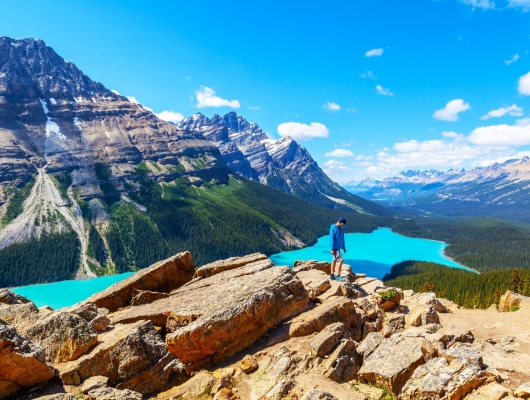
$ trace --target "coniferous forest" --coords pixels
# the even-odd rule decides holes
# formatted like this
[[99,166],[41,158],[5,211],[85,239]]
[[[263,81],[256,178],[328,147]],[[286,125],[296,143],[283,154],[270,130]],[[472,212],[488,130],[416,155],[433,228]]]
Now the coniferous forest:
[[479,274],[434,263],[411,261],[406,261],[393,265],[391,272],[383,277],[386,286],[399,287],[403,289],[411,289],[417,292],[435,292],[438,297],[446,298],[466,308],[486,308],[494,304],[498,304],[501,297],[508,289],[524,295],[530,295],[530,269],[510,269],[490,271]]
[[[500,220],[485,218],[421,218],[408,215],[392,215],[392,211],[374,206],[372,214],[354,212],[344,205],[334,209],[321,207],[252,181],[233,176],[227,184],[206,184],[195,186],[178,179],[170,183],[159,183],[142,173],[138,179],[136,189],[129,192],[131,198],[140,208],[132,203],[120,201],[113,188],[103,200],[110,219],[105,229],[95,226],[87,200],[79,200],[88,236],[87,254],[91,268],[98,275],[124,272],[137,270],[182,251],[190,251],[198,266],[220,259],[257,252],[271,254],[295,248],[287,238],[287,233],[307,245],[313,245],[319,237],[328,233],[329,227],[341,214],[348,219],[347,232],[370,232],[379,227],[387,227],[398,233],[408,236],[447,242],[446,254],[460,263],[483,273],[478,275],[433,265],[414,264],[414,268],[397,267],[386,280],[407,279],[391,284],[417,290],[427,278],[436,289],[461,305],[488,307],[505,288],[506,276],[514,269],[518,269],[525,280],[530,258],[530,227]],[[74,233],[63,233],[35,239],[0,250],[1,285],[5,287],[70,279],[78,268],[80,246]],[[16,205],[10,208],[9,218],[14,218],[28,189],[24,188],[20,194],[15,193]],[[105,185],[110,186],[107,168],[99,166],[99,172]],[[479,298],[466,292],[466,288],[482,287]],[[456,279],[461,283],[449,285],[443,282]],[[380,251],[386,251],[383,242]]]

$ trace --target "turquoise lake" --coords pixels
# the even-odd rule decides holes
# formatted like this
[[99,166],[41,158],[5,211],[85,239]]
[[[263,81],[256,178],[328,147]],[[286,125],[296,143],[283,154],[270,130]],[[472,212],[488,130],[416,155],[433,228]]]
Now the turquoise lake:
[[35,303],[37,307],[48,305],[54,309],[58,309],[72,305],[89,297],[95,293],[101,291],[133,274],[134,273],[130,272],[121,274],[85,280],[69,280],[46,284],[39,284],[10,289],[14,292],[26,297]]
[[[367,234],[358,233],[345,235],[346,245],[348,252],[344,255],[345,263],[351,265],[353,272],[364,273],[371,277],[382,278],[391,268],[393,264],[406,260],[428,261],[442,264],[452,267],[467,269],[467,268],[447,258],[443,252],[446,245],[442,242],[407,237],[397,234],[386,228],[380,228],[371,233]],[[86,299],[94,293],[101,291],[133,274],[131,272],[112,276],[108,276],[87,280],[72,280],[53,283],[27,286],[11,289],[15,292],[26,297],[32,301],[39,307],[48,305],[55,309],[66,307]],[[295,260],[307,260],[330,261],[329,236],[320,237],[316,244],[307,248],[276,254],[269,257],[277,266],[287,265],[293,266]]]
[[[372,277],[381,278],[390,270],[392,265],[402,261],[410,260],[435,262],[452,267],[470,270],[464,266],[453,261],[444,255],[445,243],[431,240],[407,237],[393,232],[388,228],[380,228],[370,233],[351,233],[345,234],[345,238],[347,253],[343,254],[345,262],[352,267],[353,272],[364,273]],[[319,238],[316,244],[307,248],[275,254],[269,257],[276,265],[288,265],[292,267],[295,260],[306,260],[331,261],[328,235]]]

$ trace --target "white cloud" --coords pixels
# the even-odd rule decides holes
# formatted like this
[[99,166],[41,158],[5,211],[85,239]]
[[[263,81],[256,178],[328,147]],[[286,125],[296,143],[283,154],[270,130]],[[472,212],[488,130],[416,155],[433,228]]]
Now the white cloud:
[[513,8],[519,8],[524,12],[526,12],[530,11],[530,0],[508,0],[508,7]]
[[248,109],[251,110],[259,110],[262,108],[259,106],[248,106]]
[[436,111],[433,115],[435,119],[447,121],[458,121],[458,114],[467,110],[471,108],[469,103],[465,103],[463,99],[456,99],[448,102],[444,108]]
[[442,134],[443,137],[448,138],[454,139],[456,138],[463,137],[463,135],[457,133],[452,131],[443,131]]
[[240,108],[240,104],[238,100],[230,100],[224,99],[215,95],[216,93],[213,89],[205,86],[201,86],[201,89],[196,91],[196,97],[197,101],[196,108],[217,107],[223,107]]
[[507,114],[511,116],[521,116],[523,115],[522,108],[514,104],[510,106],[501,108],[494,110],[489,111],[488,114],[485,115],[481,117],[482,120],[486,120],[492,118],[497,118],[505,116]]
[[370,70],[367,70],[367,71],[361,74],[360,73],[360,77],[366,79],[370,79],[374,80],[377,79],[377,78],[374,73]]
[[527,118],[524,118],[516,120],[515,125],[518,126],[524,127],[530,125],[530,118],[526,117]]
[[156,116],[164,121],[176,123],[179,122],[184,119],[184,118],[183,114],[173,111],[169,111],[165,110],[160,113],[155,113]]
[[285,137],[289,136],[295,140],[301,141],[314,139],[315,138],[326,138],[329,136],[329,132],[327,128],[324,124],[316,122],[311,122],[308,126],[308,124],[294,122],[281,123],[277,128],[278,133],[281,137]]
[[394,96],[394,95],[388,88],[384,88],[380,85],[376,85],[376,90],[380,95],[389,96]]
[[382,55],[384,51],[384,49],[382,48],[375,48],[377,49],[372,49],[368,51],[365,53],[365,57],[378,57]]
[[495,125],[475,128],[468,137],[469,141],[474,144],[484,146],[495,146],[499,147],[514,146],[530,145],[530,125],[521,126],[501,124],[502,125]]
[[511,57],[503,62],[507,65],[509,65],[515,62],[520,58],[518,53],[517,53]]
[[126,97],[129,101],[130,102],[136,104],[140,104],[138,100],[133,96],[126,96]]
[[518,90],[520,94],[525,95],[530,95],[530,72],[528,72],[528,73],[520,77],[518,83]]
[[461,3],[472,6],[473,9],[477,8],[486,9],[494,9],[495,5],[494,1],[490,0],[459,0]]
[[350,150],[346,149],[336,149],[332,151],[325,153],[325,157],[337,157],[342,158],[353,157],[354,155]]
[[323,105],[323,108],[328,110],[332,112],[337,111],[341,109],[340,105],[334,102],[328,101],[327,102],[327,103]]
[[345,183],[352,180],[359,180],[366,177],[382,178],[395,175],[401,171],[411,169],[435,169],[442,170],[480,167],[489,166],[496,162],[503,162],[509,159],[520,158],[530,153],[526,148],[517,149],[521,146],[530,145],[530,118],[519,119],[514,126],[504,125],[487,126],[476,128],[468,136],[451,131],[442,132],[440,139],[421,140],[411,140],[395,143],[392,149],[386,148],[375,153],[373,158],[369,155],[355,155],[348,163],[332,160],[325,163],[323,169],[335,181]]
[[121,95],[117,90],[113,89],[112,91],[111,89],[111,92],[117,95]]

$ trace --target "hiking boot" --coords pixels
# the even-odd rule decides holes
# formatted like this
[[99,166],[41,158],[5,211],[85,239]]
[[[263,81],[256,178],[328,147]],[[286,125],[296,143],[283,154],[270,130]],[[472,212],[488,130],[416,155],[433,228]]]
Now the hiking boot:
[[330,280],[335,280],[336,278],[337,277],[333,274],[330,275]]
[[344,278],[342,276],[338,275],[335,279],[338,281],[344,281]]

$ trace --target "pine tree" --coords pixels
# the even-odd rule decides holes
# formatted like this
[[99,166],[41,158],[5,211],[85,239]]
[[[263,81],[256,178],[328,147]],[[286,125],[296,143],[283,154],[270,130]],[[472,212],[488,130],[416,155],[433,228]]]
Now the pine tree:
[[519,274],[518,270],[513,268],[512,273],[510,280],[510,287],[511,285],[513,291],[520,294],[524,294],[525,289],[525,285],[526,286],[524,281]]
[[425,278],[425,281],[423,285],[419,288],[419,292],[434,292],[435,290],[435,285],[429,281],[429,278]]

